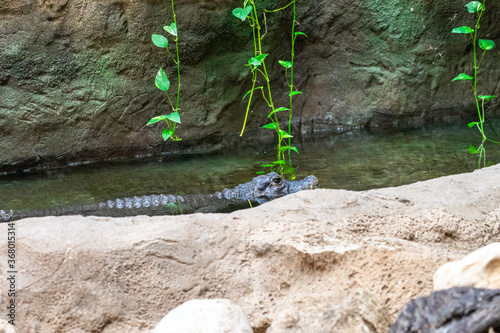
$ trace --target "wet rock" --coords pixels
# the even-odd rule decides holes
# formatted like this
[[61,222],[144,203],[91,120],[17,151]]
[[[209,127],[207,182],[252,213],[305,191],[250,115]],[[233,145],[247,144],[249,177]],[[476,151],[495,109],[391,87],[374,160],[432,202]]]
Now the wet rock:
[[478,288],[500,289],[500,243],[492,243],[469,254],[461,260],[445,264],[437,270],[434,276],[434,290],[446,289],[453,287],[466,286]]
[[315,297],[309,296],[286,305],[281,309],[277,318],[265,333],[307,333],[311,332],[320,333],[328,333],[332,332],[341,333],[355,332],[378,333],[386,333],[390,326],[389,316],[382,302],[374,295],[366,291],[360,289],[332,295],[318,295]]
[[[175,76],[176,67],[162,51],[151,43],[151,33],[165,33],[162,27],[172,21],[170,5],[160,1],[121,0],[68,0],[34,1],[2,0],[0,7],[0,119],[0,171],[16,170],[36,166],[51,166],[125,156],[180,152],[200,152],[220,149],[247,140],[274,140],[261,126],[267,122],[266,102],[256,99],[244,139],[238,137],[244,116],[245,104],[240,100],[250,87],[250,74],[246,64],[251,53],[251,29],[231,15],[235,1],[222,0],[210,2],[189,0],[176,4],[179,35],[182,79],[180,142],[162,141],[160,125],[144,126],[151,117],[169,112],[168,102],[153,83],[158,67],[163,67],[170,77]],[[414,126],[456,115],[475,115],[468,85],[449,82],[452,76],[469,70],[470,48],[467,39],[449,34],[452,27],[468,24],[470,16],[461,4],[444,0],[417,3],[410,1],[391,2],[318,0],[297,2],[297,18],[299,29],[310,36],[297,38],[294,76],[297,89],[305,93],[295,98],[293,135],[302,132],[340,132],[359,127]],[[283,69],[276,60],[289,58],[291,13],[280,12],[267,15],[266,37],[263,41],[267,51],[275,105],[288,105],[288,92]],[[485,57],[481,65],[484,75],[477,88],[498,96],[500,70],[497,65],[500,55],[494,52]],[[500,3],[491,2],[480,26],[486,36],[499,34],[500,22],[493,14],[499,11]],[[277,1],[262,1],[262,7],[274,8]],[[170,90],[175,92],[175,79]]]
[[181,333],[211,333],[215,332],[238,333],[254,333],[242,308],[229,300],[221,299],[202,300],[199,299],[186,302],[169,312],[158,324],[151,333],[168,333],[172,332]]
[[492,329],[497,332],[500,328],[500,290],[483,289],[479,289],[467,287],[458,287],[434,292],[428,297],[419,297],[406,305],[399,315],[397,320],[391,328],[389,333],[411,333],[424,332],[447,333],[465,332],[470,333],[487,333]]

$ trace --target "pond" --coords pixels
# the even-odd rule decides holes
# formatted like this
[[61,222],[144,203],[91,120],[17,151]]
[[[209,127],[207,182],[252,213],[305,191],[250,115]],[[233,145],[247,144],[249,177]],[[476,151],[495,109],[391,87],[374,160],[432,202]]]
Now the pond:
[[[119,162],[72,167],[12,175],[0,176],[0,208],[6,210],[32,210],[98,202],[110,199],[161,193],[168,194],[211,193],[249,181],[259,169],[259,165],[273,160],[274,147],[270,145],[261,151],[223,153],[192,157],[153,158],[126,162]],[[301,154],[294,156],[294,162],[299,165],[297,179],[313,174],[318,177],[321,188],[361,190],[402,185],[447,175],[473,171],[477,165],[477,155],[468,154],[468,144],[477,144],[480,138],[477,130],[468,128],[464,120],[458,124],[434,125],[418,129],[392,132],[386,130],[349,132],[338,135],[317,135],[294,142]],[[489,162],[500,163],[500,149],[492,144],[487,150]],[[500,138],[500,120],[490,121],[489,132],[492,137]]]

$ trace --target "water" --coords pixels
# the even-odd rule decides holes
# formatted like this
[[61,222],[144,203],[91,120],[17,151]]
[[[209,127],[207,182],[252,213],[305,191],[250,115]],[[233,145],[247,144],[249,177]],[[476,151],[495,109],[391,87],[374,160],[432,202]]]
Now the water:
[[[137,161],[73,167],[19,175],[0,176],[0,209],[30,210],[91,203],[137,195],[161,194],[211,193],[249,181],[259,169],[259,165],[273,160],[273,145],[262,151],[249,151],[184,158],[153,159]],[[468,144],[477,144],[479,140],[479,131],[467,128],[466,121],[456,125],[435,125],[422,129],[391,133],[380,131],[375,133],[355,132],[294,142],[300,151],[299,155],[294,154],[294,162],[298,164],[297,178],[300,179],[310,174],[316,175],[322,188],[361,190],[402,185],[447,175],[473,171],[477,165],[477,155],[468,154]],[[492,144],[487,147],[488,159],[494,163],[500,163],[500,148]],[[489,132],[492,137],[500,138],[500,121],[490,121]]]

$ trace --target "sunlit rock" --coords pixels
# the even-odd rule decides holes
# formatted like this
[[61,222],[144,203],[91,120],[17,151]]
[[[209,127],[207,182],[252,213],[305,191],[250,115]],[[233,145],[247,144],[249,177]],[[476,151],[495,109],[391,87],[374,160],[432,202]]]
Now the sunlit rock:
[[18,333],[18,331],[15,326],[14,326],[10,324],[5,320],[4,319],[0,319],[0,333]]
[[359,289],[358,290],[313,297],[307,297],[288,304],[280,310],[277,320],[276,319],[265,333],[303,333],[318,332],[353,333],[357,332],[386,333],[390,326],[390,320],[386,309],[378,297],[366,291]]
[[168,313],[158,324],[155,328],[152,333],[212,333],[216,332],[231,333],[254,333],[242,308],[229,300],[223,299],[209,299],[205,300],[195,299],[182,304]]
[[466,286],[481,288],[500,289],[500,243],[492,243],[469,254],[461,260],[448,263],[440,267],[436,272],[434,276],[434,290],[446,289],[451,287]]

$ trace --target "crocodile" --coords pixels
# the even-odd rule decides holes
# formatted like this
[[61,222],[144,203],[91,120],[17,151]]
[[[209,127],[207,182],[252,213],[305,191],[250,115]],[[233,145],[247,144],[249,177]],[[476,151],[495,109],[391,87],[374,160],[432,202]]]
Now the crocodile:
[[284,179],[276,172],[272,172],[265,175],[261,175],[254,178],[249,182],[211,194],[164,195],[166,194],[138,196],[85,205],[30,211],[21,211],[17,212],[0,210],[0,222],[7,222],[30,217],[58,216],[67,215],[100,216],[119,217],[141,215],[168,215],[216,212],[227,212],[247,207],[252,203],[261,204],[276,198],[307,189],[313,189],[318,187],[318,179],[312,175],[308,176],[301,180],[291,181]]

